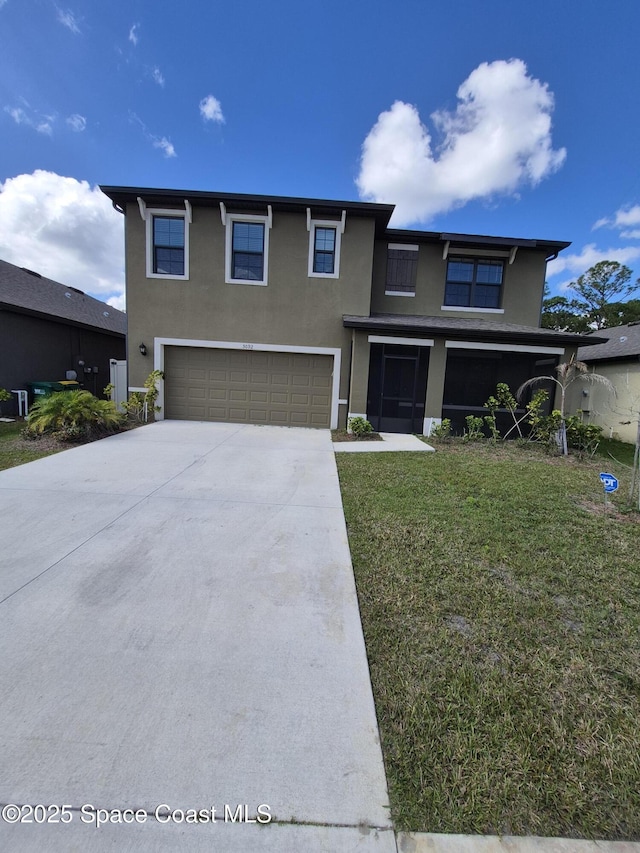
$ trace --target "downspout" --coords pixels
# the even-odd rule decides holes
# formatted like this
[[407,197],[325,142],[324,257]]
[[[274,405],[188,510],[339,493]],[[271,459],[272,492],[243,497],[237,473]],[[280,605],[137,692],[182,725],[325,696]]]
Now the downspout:
[[[545,279],[544,284],[546,286],[546,266],[549,262],[555,260],[559,254],[558,250],[551,255],[545,258]],[[543,309],[544,297],[544,286],[543,287],[543,292],[541,298],[540,309],[539,313],[540,321],[541,322],[542,313]]]
[[124,208],[120,207],[114,199],[112,202],[112,207],[118,212],[123,215],[125,215],[125,211]]

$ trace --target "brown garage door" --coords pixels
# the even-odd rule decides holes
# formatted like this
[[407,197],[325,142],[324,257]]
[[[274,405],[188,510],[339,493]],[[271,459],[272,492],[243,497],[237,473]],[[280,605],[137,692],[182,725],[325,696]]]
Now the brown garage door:
[[183,347],[165,347],[165,414],[166,418],[325,428],[330,427],[333,357],[324,355]]

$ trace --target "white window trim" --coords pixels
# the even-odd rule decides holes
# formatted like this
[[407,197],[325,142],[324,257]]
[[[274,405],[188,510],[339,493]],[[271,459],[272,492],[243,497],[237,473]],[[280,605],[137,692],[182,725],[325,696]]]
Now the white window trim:
[[[189,280],[189,228],[191,217],[188,210],[145,208],[146,230],[146,278],[173,280]],[[155,217],[183,218],[184,222],[184,276],[172,275],[153,272],[153,264],[154,247],[153,240],[153,221]]]
[[[338,425],[338,409],[340,401],[339,393],[340,385],[342,350],[338,348],[268,344],[256,342],[238,341],[220,341],[156,337],[154,341],[154,370],[165,371],[165,346],[172,346],[242,350],[290,353],[298,353],[318,355],[329,355],[333,357],[332,399],[331,404],[331,416],[330,429],[336,429]],[[161,410],[155,414],[156,420],[164,420],[164,389],[165,383],[162,379],[158,384],[159,395],[156,401]]]
[[454,306],[442,305],[440,310],[445,311],[470,312],[475,313],[504,314],[504,309],[483,308],[479,307],[459,306]]
[[[238,284],[264,286],[268,286],[269,234],[272,222],[270,216],[242,214],[233,214],[226,212],[224,217],[226,230],[225,271],[225,282],[229,284]],[[261,281],[232,278],[232,250],[233,222],[250,222],[264,224],[263,265],[263,278]]]
[[[342,226],[341,221],[333,220],[326,220],[310,219],[309,224],[309,246],[308,269],[308,277],[318,278],[333,279],[339,278]],[[334,229],[336,234],[334,252],[334,273],[320,273],[313,270],[315,246],[315,233],[316,227],[329,228]]]
[[392,296],[406,297],[415,298],[415,292],[405,292],[401,291],[385,290],[385,295]]

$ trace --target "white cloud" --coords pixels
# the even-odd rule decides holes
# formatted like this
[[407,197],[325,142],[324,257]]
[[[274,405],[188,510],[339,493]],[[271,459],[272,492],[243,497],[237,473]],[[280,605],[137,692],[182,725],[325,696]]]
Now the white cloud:
[[6,106],[4,109],[13,119],[16,124],[22,124],[35,130],[39,133],[46,135],[51,136],[53,132],[53,122],[56,120],[54,116],[39,115],[34,112],[25,101],[25,105],[29,110],[29,112],[25,109],[21,107],[12,107]]
[[56,6],[58,21],[70,30],[73,34],[80,34],[80,29],[77,20],[74,14],[71,10],[63,10]]
[[528,75],[526,64],[518,59],[480,64],[457,90],[458,103],[455,112],[437,111],[430,116],[442,142],[433,150],[431,133],[422,122],[415,106],[399,101],[382,113],[364,141],[357,184],[361,197],[367,200],[397,204],[392,224],[399,225],[425,221],[475,199],[486,199],[498,194],[514,194],[523,184],[535,185],[561,167],[566,157],[566,149],[552,149],[551,118],[555,99],[547,85]]
[[177,156],[175,149],[173,145],[166,137],[158,138],[153,137],[152,142],[154,147],[162,150],[166,158],[171,158]]
[[121,295],[113,296],[106,300],[107,304],[121,311],[126,311],[126,300],[124,292]]
[[145,124],[136,113],[129,111],[130,121],[139,125],[144,135],[154,148],[162,150],[166,158],[178,157],[174,145],[165,137],[160,137],[151,133]]
[[[579,254],[562,254],[555,260],[548,262],[548,276],[552,277],[564,272],[578,276],[597,263],[604,260],[615,261],[622,264],[628,264],[640,259],[640,246],[631,246],[618,248],[600,249],[594,244],[586,244]],[[562,288],[568,286],[570,282],[565,282],[558,287]]]
[[165,79],[163,75],[158,67],[154,67],[151,73],[153,79],[159,86],[164,87],[165,83]]
[[8,262],[34,270],[47,277],[75,287],[100,299],[120,299],[124,291],[124,251],[123,216],[114,210],[109,199],[96,187],[91,187],[87,182],[37,169],[33,174],[22,174],[0,183],[0,258]]
[[139,28],[139,23],[136,23],[131,26],[128,38],[131,43],[135,46],[137,46],[139,39],[137,32]]
[[220,101],[211,94],[201,100],[199,107],[202,118],[206,121],[212,121],[220,124],[225,123],[225,119],[222,110]]
[[[616,229],[625,229],[636,226],[640,226],[640,205],[635,205],[620,208],[612,217],[605,217],[600,219],[593,225],[592,230],[595,230],[604,227]],[[640,230],[633,230],[629,231],[621,231],[621,237],[636,239],[640,238]]]
[[73,114],[66,119],[66,122],[69,126],[74,132],[83,132],[86,128],[86,118],[81,115],[77,114]]

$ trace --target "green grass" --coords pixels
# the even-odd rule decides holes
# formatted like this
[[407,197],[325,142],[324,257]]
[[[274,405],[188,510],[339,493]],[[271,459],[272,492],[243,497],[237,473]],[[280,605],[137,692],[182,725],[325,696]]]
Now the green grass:
[[640,523],[623,505],[629,471],[613,462],[607,465],[622,483],[611,510],[604,513],[601,481],[602,459],[586,462],[547,457],[530,448],[444,445],[434,454],[340,454],[337,459],[394,817],[398,828],[417,831],[640,839]]
[[60,445],[49,440],[26,441],[20,437],[24,425],[23,422],[16,421],[12,423],[0,423],[0,470],[6,469],[38,459],[65,449],[65,445]]
[[615,460],[630,467],[633,463],[635,445],[614,439],[602,438],[597,452],[597,456]]

